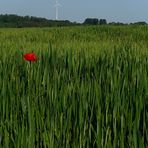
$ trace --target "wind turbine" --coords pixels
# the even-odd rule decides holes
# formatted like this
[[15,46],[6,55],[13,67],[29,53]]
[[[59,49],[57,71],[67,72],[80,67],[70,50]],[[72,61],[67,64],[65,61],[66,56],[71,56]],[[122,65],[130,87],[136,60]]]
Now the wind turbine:
[[59,0],[56,0],[56,2],[54,6],[56,11],[56,17],[55,15],[56,18],[54,19],[58,20],[59,7],[60,6],[62,5],[57,1]]

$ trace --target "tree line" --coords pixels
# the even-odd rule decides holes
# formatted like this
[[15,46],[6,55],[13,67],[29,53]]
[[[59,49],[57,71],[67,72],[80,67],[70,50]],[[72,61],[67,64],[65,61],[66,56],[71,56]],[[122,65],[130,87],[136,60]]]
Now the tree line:
[[36,17],[32,16],[20,16],[12,14],[8,15],[9,14],[2,15],[1,13],[0,18],[0,27],[12,27],[16,28],[29,27],[52,27],[56,26],[54,27],[61,26],[72,26],[77,25],[79,24],[75,22],[71,22],[68,20],[49,20],[45,18]]
[[[1,14],[0,17],[0,25],[1,29],[3,27],[17,28],[30,27],[57,27],[68,26],[85,25],[108,25],[106,24],[113,25],[126,25],[126,24],[118,22],[115,22],[107,23],[107,20],[105,19],[100,19],[100,20],[97,18],[86,18],[83,23],[71,22],[68,20],[49,20],[45,18],[30,16],[20,16],[13,14],[4,14],[6,15]],[[145,22],[138,22],[134,23],[130,23],[133,25],[143,25],[148,24]]]

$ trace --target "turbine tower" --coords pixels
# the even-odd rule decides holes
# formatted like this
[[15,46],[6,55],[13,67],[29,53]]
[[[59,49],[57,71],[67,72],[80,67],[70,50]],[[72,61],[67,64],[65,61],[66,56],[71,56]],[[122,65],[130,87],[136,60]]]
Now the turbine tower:
[[60,6],[62,5],[57,1],[59,0],[56,0],[56,2],[54,6],[56,11],[56,14],[55,19],[58,20],[59,7]]

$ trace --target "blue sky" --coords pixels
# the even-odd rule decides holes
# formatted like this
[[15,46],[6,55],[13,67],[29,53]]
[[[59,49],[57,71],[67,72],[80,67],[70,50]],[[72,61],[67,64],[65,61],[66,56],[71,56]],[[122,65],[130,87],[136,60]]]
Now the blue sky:
[[[116,22],[124,22],[126,23],[140,21],[144,21],[148,22],[148,0],[58,0],[62,7],[59,7],[59,19],[69,20],[71,21],[82,22],[88,17],[95,17],[99,19],[104,18],[109,22],[115,21]],[[16,14],[24,16],[24,15],[44,17],[50,19],[55,19],[55,10],[54,6],[55,0],[0,0],[0,13],[3,14],[7,14],[5,13],[12,14]]]

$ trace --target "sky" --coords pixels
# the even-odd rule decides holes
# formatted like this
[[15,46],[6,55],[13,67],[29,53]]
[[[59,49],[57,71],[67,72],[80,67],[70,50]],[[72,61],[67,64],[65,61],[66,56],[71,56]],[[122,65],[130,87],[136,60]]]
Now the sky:
[[[73,22],[75,21],[78,22],[83,22],[87,18],[91,18],[106,19],[108,23],[109,22],[120,22],[127,23],[140,21],[144,21],[148,22],[148,0],[58,0],[61,5],[59,8],[59,19],[62,20],[69,20]],[[55,5],[55,0],[0,0],[0,14],[15,14],[23,16],[27,15],[31,16],[44,17],[48,19],[55,19],[55,10],[54,3]]]

